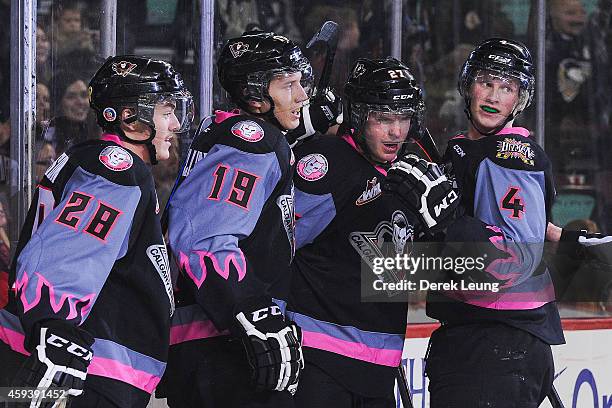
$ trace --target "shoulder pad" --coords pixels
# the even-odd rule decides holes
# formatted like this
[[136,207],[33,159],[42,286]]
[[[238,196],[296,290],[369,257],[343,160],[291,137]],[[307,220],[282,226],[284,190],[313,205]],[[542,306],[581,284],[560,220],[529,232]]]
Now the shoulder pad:
[[93,174],[101,176],[115,183],[125,185],[139,185],[143,178],[150,177],[150,172],[147,166],[141,158],[128,149],[111,142],[99,140],[95,140],[76,145],[67,152],[69,159],[76,165]]

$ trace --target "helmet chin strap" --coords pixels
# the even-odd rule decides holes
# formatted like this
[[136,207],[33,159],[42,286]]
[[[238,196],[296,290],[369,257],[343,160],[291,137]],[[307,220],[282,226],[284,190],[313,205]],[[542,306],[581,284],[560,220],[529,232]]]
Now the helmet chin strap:
[[267,99],[270,105],[270,109],[265,112],[253,112],[249,109],[246,111],[250,114],[257,117],[262,119],[272,124],[278,128],[282,131],[288,131],[280,123],[274,114],[275,105],[273,99],[268,95],[264,95],[263,98]]
[[[155,127],[147,124],[147,125],[151,130],[151,134],[148,139],[142,140],[138,140],[128,137],[121,127],[117,125],[117,132],[121,139],[129,143],[139,145],[145,145],[149,154],[150,164],[154,165],[158,164],[156,149],[152,142],[156,135]],[[132,118],[128,118],[127,123],[133,122],[135,120],[129,120]]]

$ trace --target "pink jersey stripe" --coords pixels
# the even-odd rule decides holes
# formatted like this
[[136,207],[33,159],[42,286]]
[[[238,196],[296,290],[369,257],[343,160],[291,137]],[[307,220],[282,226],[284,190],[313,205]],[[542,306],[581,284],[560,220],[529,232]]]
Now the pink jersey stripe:
[[95,375],[110,378],[127,383],[146,392],[151,393],[157,386],[161,379],[160,377],[134,368],[110,359],[94,356],[90,365],[88,368],[88,375]]
[[172,327],[170,333],[170,345],[172,345],[188,341],[214,337],[230,334],[228,330],[219,331],[211,321],[197,321],[195,322],[189,323]]
[[346,341],[321,333],[307,331],[303,331],[303,343],[304,347],[314,348],[331,352],[375,364],[393,367],[397,367],[401,360],[402,350],[393,350],[372,348],[360,343]]
[[520,135],[525,137],[529,137],[530,133],[527,129],[520,127],[507,127],[509,128],[504,128],[500,130],[496,135],[515,134]]
[[21,333],[12,330],[2,326],[0,326],[0,340],[6,344],[13,350],[19,353],[30,356],[30,354],[24,347],[25,336]]

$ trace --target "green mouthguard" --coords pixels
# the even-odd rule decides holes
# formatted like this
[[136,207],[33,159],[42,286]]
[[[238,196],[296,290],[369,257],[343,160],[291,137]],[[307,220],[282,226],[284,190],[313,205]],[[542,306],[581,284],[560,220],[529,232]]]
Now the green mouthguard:
[[491,107],[485,106],[480,107],[485,111],[489,113],[499,113],[499,110],[496,109]]

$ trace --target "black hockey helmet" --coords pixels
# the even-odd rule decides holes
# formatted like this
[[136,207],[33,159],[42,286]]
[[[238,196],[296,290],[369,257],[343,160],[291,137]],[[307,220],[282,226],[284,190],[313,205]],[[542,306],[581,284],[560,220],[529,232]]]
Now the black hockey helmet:
[[302,73],[302,85],[308,94],[312,88],[313,76],[311,65],[298,46],[288,39],[272,32],[251,31],[245,32],[242,36],[231,39],[227,42],[221,52],[217,63],[219,80],[224,89],[229,93],[233,101],[242,109],[247,110],[249,101],[262,101],[266,98],[274,105],[268,93],[269,82],[277,75],[298,72]]
[[[114,132],[131,143],[140,144],[147,144],[151,150],[151,142],[155,136],[155,128],[153,120],[154,107],[157,103],[170,102],[175,105],[175,114],[180,124],[179,133],[189,130],[194,114],[192,96],[185,86],[181,77],[168,62],[143,57],[128,55],[109,57],[89,82],[89,99],[91,108],[96,112],[98,124],[104,129]],[[145,141],[133,140],[125,135],[120,126],[120,115],[124,108],[131,108],[136,113],[125,120],[128,124],[138,120],[150,126],[152,130],[151,136]],[[150,161],[155,162],[155,158],[153,154]]]
[[458,90],[465,101],[467,118],[472,121],[470,109],[471,96],[470,89],[478,74],[483,71],[492,73],[503,78],[512,78],[518,81],[520,90],[518,103],[513,111],[501,127],[485,134],[492,134],[496,133],[532,103],[534,94],[535,78],[532,56],[528,48],[520,42],[512,40],[499,38],[491,38],[478,45],[470,54],[461,69],[458,82]]
[[408,67],[400,61],[390,56],[385,59],[372,59],[362,58],[358,59],[351,70],[348,80],[344,88],[345,98],[345,109],[348,119],[346,126],[352,130],[356,140],[367,153],[363,131],[369,112],[374,111],[402,114],[407,113],[412,115],[411,128],[416,128],[421,121],[425,111],[425,106],[422,93]]

